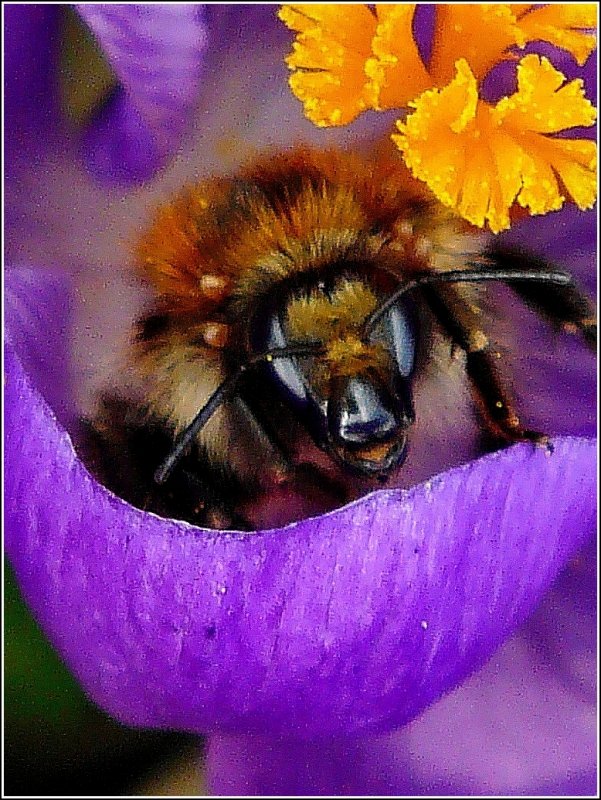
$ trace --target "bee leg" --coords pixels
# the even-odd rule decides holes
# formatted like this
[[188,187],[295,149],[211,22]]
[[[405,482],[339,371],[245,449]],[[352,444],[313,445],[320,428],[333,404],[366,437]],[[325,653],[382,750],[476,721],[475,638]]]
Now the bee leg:
[[490,443],[492,450],[500,443],[531,441],[537,444],[548,446],[549,436],[523,427],[517,414],[511,393],[505,386],[497,365],[498,355],[481,327],[477,312],[464,294],[464,288],[457,286],[429,288],[425,293],[428,303],[455,346],[459,346],[466,353],[466,369],[485,430],[484,444]]
[[523,427],[517,414],[513,399],[504,386],[495,363],[496,355],[488,344],[483,350],[466,352],[466,370],[473,387],[479,409],[488,435],[492,440],[494,446],[495,441],[509,442],[531,441],[537,444],[548,446],[549,436]]
[[[557,328],[566,332],[580,334],[591,349],[596,350],[597,342],[597,325],[595,315],[589,300],[575,284],[562,286],[550,283],[539,284],[506,281],[511,289],[523,299],[526,303]],[[549,263],[516,249],[505,248],[497,245],[488,255],[500,269],[535,270],[547,271],[552,267]]]

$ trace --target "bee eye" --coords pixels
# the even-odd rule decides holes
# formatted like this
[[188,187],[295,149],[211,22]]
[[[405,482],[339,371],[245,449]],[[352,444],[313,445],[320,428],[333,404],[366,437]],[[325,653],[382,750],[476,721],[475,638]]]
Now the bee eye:
[[[303,407],[307,405],[310,401],[306,378],[296,358],[280,358],[267,365],[265,369],[267,374],[271,374],[289,399],[296,405]],[[290,343],[284,330],[280,316],[274,311],[264,318],[261,326],[254,330],[253,346],[256,353],[274,348],[287,347]]]
[[416,348],[416,328],[414,315],[409,307],[405,302],[400,301],[388,310],[383,316],[369,336],[369,343],[382,343],[391,354],[397,366],[401,377],[408,378],[412,373],[414,368]]

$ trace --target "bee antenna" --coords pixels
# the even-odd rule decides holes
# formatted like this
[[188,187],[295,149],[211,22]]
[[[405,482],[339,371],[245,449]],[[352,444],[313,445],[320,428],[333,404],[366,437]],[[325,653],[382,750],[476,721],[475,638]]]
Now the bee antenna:
[[177,438],[171,451],[155,472],[154,477],[154,483],[161,485],[166,482],[179,462],[186,454],[194,439],[220,406],[235,393],[241,379],[248,370],[262,363],[282,358],[319,355],[323,353],[324,349],[321,343],[308,342],[303,344],[297,344],[286,347],[274,348],[259,354],[254,355],[244,362],[220,384],[189,424]]
[[[463,269],[437,273],[422,273],[405,282],[368,316],[363,325],[364,336],[367,336],[385,314],[398,300],[403,295],[417,288],[430,284],[443,283],[471,282],[475,283],[487,281],[532,282],[548,283],[565,286],[574,284],[572,278],[567,272],[548,270],[497,270]],[[468,262],[468,266],[481,267],[481,262]]]

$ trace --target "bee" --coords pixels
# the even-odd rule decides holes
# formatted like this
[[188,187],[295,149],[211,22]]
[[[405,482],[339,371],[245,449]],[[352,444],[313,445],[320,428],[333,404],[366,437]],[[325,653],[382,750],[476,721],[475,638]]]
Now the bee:
[[[523,253],[489,246],[482,235],[431,198],[407,173],[397,157],[298,148],[255,160],[232,177],[216,177],[188,187],[161,209],[136,249],[136,260],[154,291],[153,305],[135,324],[120,387],[104,394],[91,428],[101,445],[104,481],[118,493],[142,508],[214,528],[253,528],[253,523],[240,510],[259,492],[268,499],[270,488],[285,481],[302,484],[308,494],[327,493],[330,503],[347,499],[339,476],[354,476],[371,486],[403,471],[420,411],[414,400],[414,385],[431,366],[433,350],[443,342],[460,362],[483,433],[495,447],[525,440],[546,444],[546,435],[523,427],[497,363],[497,351],[482,323],[478,286],[491,281],[506,283],[528,304],[567,330],[576,330],[594,347],[596,329],[589,303],[568,275]],[[306,440],[322,457],[306,464],[298,460],[298,442]]]

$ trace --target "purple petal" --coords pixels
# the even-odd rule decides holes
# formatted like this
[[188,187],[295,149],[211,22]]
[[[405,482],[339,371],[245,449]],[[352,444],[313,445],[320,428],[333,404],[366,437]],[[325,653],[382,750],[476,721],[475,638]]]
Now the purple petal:
[[590,794],[595,784],[593,776],[597,758],[596,725],[596,586],[596,542],[592,539],[563,573],[535,612],[521,629],[491,660],[480,672],[406,728],[388,743],[389,751],[400,753],[406,774],[410,774],[416,785],[432,792],[510,794],[544,796],[549,793],[569,795],[588,783]]
[[152,131],[142,119],[138,111],[122,89],[118,89],[98,114],[85,133],[83,143],[87,169],[95,176],[101,178],[108,178],[115,183],[141,182],[151,176],[164,160],[159,154]]
[[208,781],[211,793],[229,796],[305,795],[352,796],[479,795],[574,796],[595,795],[597,750],[596,733],[596,586],[596,545],[594,538],[567,567],[532,616],[478,673],[403,729],[385,736],[300,742],[283,737],[243,736],[216,734],[210,737],[206,756]]
[[72,295],[70,279],[66,276],[52,271],[32,268],[7,268],[5,275],[5,326],[6,338],[19,353],[21,361],[33,383],[51,406],[59,419],[65,423],[72,417],[72,389],[69,370],[70,358],[70,332],[72,321]]
[[553,212],[543,216],[529,217],[519,221],[512,229],[502,234],[500,238],[505,244],[521,247],[537,255],[562,268],[569,270],[583,287],[593,295],[596,283],[596,274],[594,256],[597,238],[597,214],[581,211],[573,205],[566,205],[561,211]]
[[123,87],[91,125],[84,143],[88,165],[95,175],[117,182],[121,180],[141,180],[152,175],[178,148],[182,135],[189,124],[197,100],[206,41],[203,6],[195,5],[82,4],[77,6],[78,11],[98,39]]
[[431,4],[421,3],[416,5],[413,21],[413,33],[421,59],[427,67],[429,66],[433,47],[436,22],[436,7]]
[[[597,381],[596,353],[584,345],[580,336],[557,333],[533,311],[529,311],[521,301],[507,288],[497,287],[494,294],[495,309],[490,326],[491,335],[502,356],[500,363],[514,394],[520,417],[524,425],[532,429],[551,432],[556,435],[594,436],[597,428],[596,407]],[[571,260],[551,257],[548,263],[564,268]],[[534,239],[526,244],[526,248],[544,255]],[[577,269],[572,269],[580,284],[586,286],[591,281],[581,280]],[[574,233],[583,242],[582,227],[574,226]],[[509,238],[514,243],[523,243],[528,240],[514,235]],[[561,247],[560,225],[557,225],[559,251]],[[569,212],[558,216],[558,222],[570,216]],[[536,233],[536,226],[523,226]],[[590,257],[581,261],[582,266],[590,262]],[[576,256],[572,264],[577,268],[578,260]],[[545,227],[544,220],[538,221]]]
[[50,117],[58,110],[58,85],[56,68],[59,40],[59,15],[55,6],[48,4],[8,4],[4,10],[4,40],[6,145],[17,144],[14,140],[15,134],[22,136],[25,129],[38,133],[46,128]]
[[10,237],[11,228],[18,220],[19,212],[14,208],[16,196],[23,193],[23,175],[35,169],[43,154],[52,148],[59,148],[64,145],[64,128],[60,105],[60,90],[57,70],[60,42],[60,13],[56,6],[49,4],[9,4],[4,9],[4,124],[5,203],[5,226]]
[[[209,739],[207,754],[207,782],[211,795],[222,796],[465,796],[489,795],[502,796],[520,795],[545,797],[551,795],[576,796],[595,795],[596,785],[594,726],[591,721],[587,753],[587,770],[559,772],[567,764],[556,751],[550,737],[534,756],[540,760],[533,762],[518,748],[527,737],[520,735],[519,720],[502,719],[502,724],[509,726],[503,733],[509,752],[510,764],[500,763],[498,750],[486,749],[474,737],[466,744],[460,724],[466,721],[462,718],[455,720],[445,714],[439,735],[433,737],[437,747],[430,746],[420,752],[411,750],[405,739],[394,735],[374,739],[366,738],[306,741],[291,740],[278,737],[241,736],[214,734]],[[440,744],[444,752],[449,736],[468,750],[476,766],[472,774],[460,774],[455,761],[440,758]],[[554,771],[551,765],[557,765],[558,778],[514,787],[507,779],[512,767],[535,771]],[[482,781],[479,767],[486,763],[494,774],[493,781]],[[424,769],[434,765],[436,776],[419,774]],[[492,708],[502,707],[501,698],[495,697]],[[573,742],[572,752],[578,761],[577,742]],[[559,729],[563,735],[563,721],[559,720]],[[592,707],[588,715],[595,715]],[[498,719],[489,724],[499,724]]]
[[6,400],[6,545],[24,593],[43,628],[90,695],[113,715],[128,723],[197,731],[292,732],[298,737],[384,731],[405,723],[482,664],[529,613],[565,562],[593,528],[595,504],[595,446],[587,440],[558,439],[553,457],[526,445],[506,450],[447,473],[410,492],[381,491],[330,514],[258,535],[214,533],[138,512],[94,482],[74,454],[70,440],[32,386],[8,344]]

